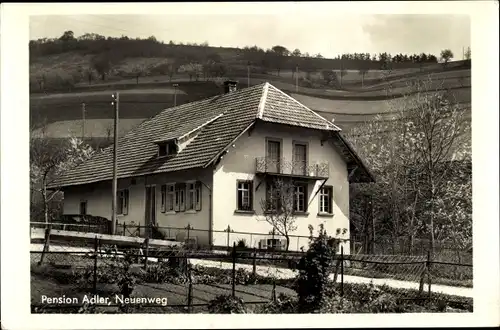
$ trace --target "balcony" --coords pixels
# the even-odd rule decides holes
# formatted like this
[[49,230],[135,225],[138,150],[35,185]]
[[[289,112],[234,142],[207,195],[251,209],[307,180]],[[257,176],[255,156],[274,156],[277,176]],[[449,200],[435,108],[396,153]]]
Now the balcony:
[[291,161],[284,158],[277,159],[266,157],[256,157],[256,174],[268,174],[278,176],[284,176],[302,178],[317,179],[317,180],[329,178],[329,162],[321,162],[310,164],[304,161]]

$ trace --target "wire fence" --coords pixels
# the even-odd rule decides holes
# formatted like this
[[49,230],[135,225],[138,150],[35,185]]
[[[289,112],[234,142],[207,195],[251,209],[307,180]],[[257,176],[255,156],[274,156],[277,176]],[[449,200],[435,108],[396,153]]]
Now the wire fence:
[[[298,263],[305,253],[277,251],[260,251],[256,249],[241,249],[234,243],[229,251],[181,248],[174,246],[160,246],[150,243],[154,241],[148,238],[135,242],[124,242],[118,246],[106,244],[97,237],[90,241],[58,241],[51,238],[50,229],[46,229],[42,244],[31,244],[31,307],[33,313],[191,313],[206,312],[210,307],[210,301],[219,295],[224,294],[240,298],[248,305],[257,307],[275,301],[280,294],[296,297]],[[357,255],[343,254],[343,247],[333,261],[335,265],[330,278],[342,297],[359,300],[368,299],[365,291],[357,291],[353,285],[364,284],[390,288],[397,297],[410,300],[429,299],[436,294],[445,294],[453,296],[469,296],[472,284],[472,265],[433,261],[430,254],[426,256]]]
[[[188,225],[184,227],[148,226],[116,221],[115,235],[130,237],[160,239],[168,241],[185,243],[192,249],[213,249],[230,250],[234,243],[240,248],[264,250],[285,250],[298,252],[308,250],[310,236],[289,234],[288,250],[286,246],[286,237],[271,231],[267,233],[249,232],[238,231],[228,226],[222,230],[211,230],[198,228]],[[362,237],[343,238],[343,232],[328,233],[338,238],[347,254],[356,255],[393,255],[426,256],[429,249],[429,241],[422,239],[415,239],[411,245],[408,238],[399,237],[390,239],[383,237],[368,242]],[[440,242],[436,242],[433,253],[433,260],[443,262],[450,262],[460,264],[472,264],[472,249],[461,249]],[[89,233],[111,234],[111,223],[87,224],[31,222],[31,228],[48,228],[78,232]]]

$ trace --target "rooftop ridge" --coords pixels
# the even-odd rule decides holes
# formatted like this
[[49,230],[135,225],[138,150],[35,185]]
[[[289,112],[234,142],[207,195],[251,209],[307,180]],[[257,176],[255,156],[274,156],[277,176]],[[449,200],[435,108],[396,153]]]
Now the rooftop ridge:
[[273,89],[282,94],[288,98],[306,109],[322,120],[326,122],[325,123],[327,129],[331,127],[329,126],[333,126],[333,128],[339,131],[341,131],[341,129],[337,126],[320,115],[303,104],[297,100],[281,90],[271,84],[269,84]]
[[259,104],[256,118],[261,119],[262,119],[263,114],[265,107],[265,103],[266,103],[269,86],[270,85],[267,81],[265,84],[264,82],[263,90]]

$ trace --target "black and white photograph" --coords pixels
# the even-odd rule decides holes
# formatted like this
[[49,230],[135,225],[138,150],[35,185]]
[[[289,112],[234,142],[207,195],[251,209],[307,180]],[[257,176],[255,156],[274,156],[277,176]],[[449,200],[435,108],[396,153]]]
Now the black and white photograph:
[[[50,328],[83,326],[85,321],[94,322],[95,314],[134,314],[135,326],[144,327],[149,316],[175,320],[169,327],[213,327],[221,322],[221,314],[257,314],[276,325],[307,326],[307,320],[325,320],[319,327],[355,315],[360,325],[366,317],[396,317],[394,326],[431,325],[431,316],[448,316],[451,323],[498,325],[498,92],[498,63],[490,55],[498,54],[498,17],[491,16],[499,2],[451,2],[310,3],[300,2],[263,3],[34,4],[25,6],[17,55],[7,49],[6,39],[16,39],[12,30],[2,29],[2,93],[9,105],[2,103],[2,303],[23,299],[22,314]],[[472,38],[480,21],[495,27],[492,37]],[[82,324],[55,322],[66,314],[85,314]],[[21,16],[23,5],[2,7],[2,21],[12,13]],[[1,322],[7,328],[18,328],[22,322],[10,313]],[[13,262],[23,264],[15,274],[9,270]],[[200,314],[211,318],[203,323],[193,323]],[[7,53],[17,64],[7,64]],[[238,328],[250,324],[239,319]],[[15,152],[23,154],[16,165]]]

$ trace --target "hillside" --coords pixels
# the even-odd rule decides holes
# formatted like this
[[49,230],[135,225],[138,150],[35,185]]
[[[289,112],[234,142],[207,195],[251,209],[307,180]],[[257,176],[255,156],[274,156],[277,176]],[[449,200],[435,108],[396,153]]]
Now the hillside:
[[[112,134],[113,109],[110,103],[112,92],[120,90],[120,135],[141,122],[174,105],[174,97],[177,105],[209,97],[222,92],[221,82],[226,79],[236,79],[240,89],[267,81],[295,98],[345,130],[377,117],[389,120],[394,107],[403,104],[403,99],[411,90],[408,85],[417,79],[431,79],[433,91],[448,91],[470,114],[471,92],[470,61],[449,62],[446,66],[434,63],[391,63],[391,68],[380,69],[381,61],[342,60],[343,69],[339,70],[341,60],[290,56],[283,56],[278,70],[264,61],[252,61],[250,67],[250,76],[247,75],[248,54],[266,56],[266,52],[199,46],[180,46],[149,43],[156,45],[145,54],[148,49],[135,49],[135,55],[127,48],[128,57],[121,56],[114,59],[104,76],[99,76],[95,69],[95,57],[110,56],[111,49],[103,53],[98,47],[94,49],[45,50],[39,45],[29,45],[32,52],[30,63],[30,111],[31,125],[37,127],[47,125],[47,133],[56,139],[82,134],[82,102],[85,102],[85,137],[107,142]],[[223,72],[215,72],[195,66],[195,62],[211,67],[223,66]],[[292,62],[299,63],[299,74],[296,80],[296,71],[290,68]],[[208,64],[201,60],[207,57],[214,59]],[[116,54],[121,48],[117,48],[111,53]],[[55,42],[56,46],[61,47],[61,42]],[[187,68],[200,71],[190,72]]]

